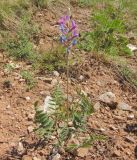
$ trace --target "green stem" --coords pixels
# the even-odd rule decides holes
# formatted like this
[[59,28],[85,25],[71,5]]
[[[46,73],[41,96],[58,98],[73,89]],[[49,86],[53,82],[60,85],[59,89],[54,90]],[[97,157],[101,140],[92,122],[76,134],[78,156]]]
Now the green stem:
[[67,76],[67,116],[69,120],[69,53],[67,53],[67,74],[66,72]]

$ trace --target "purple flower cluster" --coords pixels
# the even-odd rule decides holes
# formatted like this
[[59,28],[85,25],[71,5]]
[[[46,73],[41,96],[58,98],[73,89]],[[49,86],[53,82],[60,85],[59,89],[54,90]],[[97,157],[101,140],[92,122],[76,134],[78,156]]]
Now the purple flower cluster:
[[77,41],[76,39],[79,35],[77,32],[77,28],[76,24],[74,20],[72,20],[70,16],[65,16],[61,17],[59,21],[58,21],[60,33],[60,41],[66,48],[67,46],[67,50],[68,54],[70,50],[75,44],[76,46]]

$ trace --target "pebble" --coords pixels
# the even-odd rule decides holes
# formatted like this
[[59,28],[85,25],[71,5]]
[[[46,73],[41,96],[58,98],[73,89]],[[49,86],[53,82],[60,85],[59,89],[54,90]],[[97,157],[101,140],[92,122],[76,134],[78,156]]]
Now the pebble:
[[52,85],[54,86],[58,84],[58,80],[57,79],[53,79],[51,82]]
[[99,96],[99,100],[107,104],[111,105],[115,103],[116,103],[116,97],[114,93],[110,92],[107,92]]
[[100,108],[101,107],[100,102],[97,102],[93,107],[95,111],[98,111]]
[[10,109],[11,107],[9,104],[6,108],[6,109]]
[[123,102],[119,102],[121,103],[118,103],[117,108],[125,111],[131,111],[132,109],[130,108],[132,107],[127,104]]
[[117,157],[120,157],[121,154],[119,150],[114,150],[113,155]]
[[51,136],[51,139],[54,140],[57,138],[55,136]]
[[129,114],[128,117],[129,120],[135,119],[133,118],[135,117],[134,114]]
[[29,133],[33,132],[34,128],[33,126],[28,126],[28,130],[27,128],[28,132]]
[[127,45],[127,46],[130,50],[134,52],[135,51],[137,51],[137,46],[130,44]]
[[77,150],[77,154],[78,156],[83,158],[88,155],[89,149],[90,148],[80,148]]
[[100,128],[100,132],[101,130],[102,132],[107,131],[103,128]]
[[24,98],[28,101],[30,101],[31,98],[28,96]]
[[82,81],[84,80],[84,76],[82,75],[80,75],[79,80]]
[[22,158],[22,160],[32,160],[32,157],[27,155],[24,155]]
[[61,156],[58,152],[52,159],[53,160],[61,160]]
[[69,123],[68,121],[68,126],[71,127],[73,126],[73,122],[71,120]]
[[19,142],[17,150],[19,151],[17,152],[23,152],[24,150],[24,148],[22,142]]
[[53,75],[57,77],[59,77],[60,74],[56,71],[53,71]]
[[25,82],[25,79],[19,79],[19,82]]

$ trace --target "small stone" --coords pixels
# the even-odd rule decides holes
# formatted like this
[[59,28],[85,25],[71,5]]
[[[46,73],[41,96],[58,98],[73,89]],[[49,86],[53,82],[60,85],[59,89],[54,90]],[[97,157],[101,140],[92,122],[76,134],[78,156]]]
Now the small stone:
[[19,79],[19,82],[25,82],[25,79]]
[[17,151],[21,153],[24,152],[24,148],[22,142],[19,142],[17,150],[19,150]]
[[53,86],[57,85],[58,84],[58,80],[57,79],[53,79],[51,83]]
[[89,149],[90,148],[79,148],[77,151],[77,156],[84,158],[84,157],[88,155]]
[[68,126],[71,127],[73,126],[73,122],[71,121],[72,122],[68,122]]
[[82,81],[84,80],[84,76],[82,75],[80,75],[79,80]]
[[120,157],[121,154],[119,150],[114,150],[113,155],[117,157]]
[[40,158],[34,157],[33,156],[33,160],[42,160]]
[[100,102],[97,102],[93,107],[95,111],[98,111],[100,108],[101,107]]
[[33,132],[34,128],[33,126],[28,126],[28,130],[27,128],[28,132],[29,133]]
[[52,159],[53,160],[61,160],[61,156],[58,152]]
[[133,118],[135,117],[134,114],[129,114],[128,117],[129,120],[135,119]]
[[127,111],[131,111],[132,109],[130,108],[132,107],[127,104],[123,102],[119,102],[121,103],[118,103],[117,108],[121,110]]
[[30,97],[28,96],[24,98],[28,101],[30,101]]
[[127,46],[132,52],[137,51],[137,47],[135,45],[129,44]]
[[107,92],[99,96],[99,99],[100,101],[105,103],[109,105],[114,105],[112,104],[116,103],[116,97],[114,93],[110,92]]
[[32,160],[32,157],[27,155],[24,155],[22,158],[22,160]]
[[100,132],[101,130],[102,132],[107,131],[103,128],[100,128]]
[[52,141],[53,140],[57,138],[55,136],[51,136]]
[[9,104],[6,108],[6,109],[10,109],[11,107]]
[[53,71],[53,75],[57,77],[59,77],[60,74],[56,71]]

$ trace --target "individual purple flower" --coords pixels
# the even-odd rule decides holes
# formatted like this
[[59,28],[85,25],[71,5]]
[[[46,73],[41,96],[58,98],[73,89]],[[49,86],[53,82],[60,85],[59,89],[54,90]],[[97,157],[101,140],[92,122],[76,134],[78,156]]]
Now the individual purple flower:
[[61,17],[58,22],[58,24],[64,24],[64,19],[65,18]]
[[66,17],[66,21],[69,21],[70,20],[70,16],[67,15]]
[[72,31],[73,38],[74,37],[78,37],[79,35],[76,30],[76,29]]
[[61,43],[65,43],[67,39],[66,36],[62,35],[60,37],[60,41]]
[[70,16],[64,16],[60,18],[58,22],[58,24],[64,24],[68,21],[70,20]]
[[74,20],[72,20],[72,29],[71,27],[70,32],[75,29],[76,29],[76,24]]
[[60,31],[63,32],[65,31],[65,28],[63,23],[61,23],[59,29],[60,27]]
[[77,44],[77,40],[75,39],[73,39],[72,44],[73,46]]

